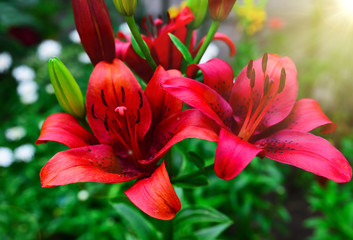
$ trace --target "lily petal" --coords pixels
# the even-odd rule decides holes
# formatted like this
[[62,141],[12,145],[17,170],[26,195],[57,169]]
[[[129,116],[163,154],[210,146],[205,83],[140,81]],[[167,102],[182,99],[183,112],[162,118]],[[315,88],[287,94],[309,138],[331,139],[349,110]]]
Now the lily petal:
[[184,111],[180,112],[164,120],[159,124],[158,124],[154,133],[152,139],[154,139],[153,143],[153,147],[150,155],[154,157],[148,160],[138,161],[142,164],[149,164],[158,161],[173,145],[182,140],[188,138],[197,138],[216,142],[218,139],[219,126],[211,119],[207,117],[202,113],[198,110],[194,109]]
[[[284,88],[282,92],[278,94],[269,108],[258,127],[258,131],[261,131],[281,121],[288,116],[295,104],[298,90],[297,72],[293,61],[287,57],[282,57],[269,53],[268,58],[266,74],[268,74],[270,79],[274,81],[274,89],[277,89],[280,83],[281,69],[284,68],[286,72],[286,79]],[[235,116],[237,116],[240,123],[243,123],[247,113],[247,109],[249,109],[251,92],[250,81],[247,77],[247,65],[241,72],[237,78],[233,87],[230,99],[230,105],[232,106]],[[253,101],[254,103],[253,110],[258,106],[263,94],[265,80],[262,68],[262,59],[258,59],[253,62],[253,66],[256,76],[255,81]]]
[[[120,141],[124,131],[137,136],[141,139],[143,138],[150,126],[151,120],[151,111],[147,99],[134,75],[122,61],[115,59],[112,64],[104,62],[99,63],[94,69],[89,81],[87,92],[87,116],[89,124],[95,135],[101,143],[113,145]],[[117,107],[124,107],[124,112],[116,112]],[[136,133],[134,132],[136,127]]]
[[352,169],[348,162],[342,154],[326,140],[322,138],[309,133],[292,130],[282,130],[265,139],[261,139],[253,144],[265,148],[265,155],[269,158],[282,163],[289,164],[313,173],[317,175],[322,176],[337,182],[349,182],[352,176]]
[[182,110],[182,105],[183,105],[182,101],[174,97],[161,88],[160,84],[162,77],[177,76],[181,77],[183,75],[179,71],[173,70],[166,71],[161,65],[156,70],[152,78],[146,87],[144,92],[147,98],[151,108],[152,116],[152,126],[158,123],[164,119]]
[[232,126],[233,122],[232,113],[232,109],[228,102],[219,94],[214,90],[206,85],[199,82],[195,80],[183,77],[172,77],[168,78],[164,78],[161,83],[162,88],[171,94],[184,102],[189,105],[198,109],[202,112],[207,116],[214,120],[221,126],[225,128]]
[[49,116],[44,122],[42,126],[41,133],[39,137],[35,143],[40,144],[46,143],[48,141],[52,141],[61,143],[71,148],[76,148],[91,145],[98,144],[97,139],[88,131],[79,124],[75,117],[67,113],[56,113]]
[[291,113],[285,120],[274,126],[274,129],[268,129],[274,131],[285,129],[289,129],[301,131],[308,132],[318,127],[322,127],[321,133],[328,134],[334,132],[337,126],[336,124],[331,121],[323,112],[319,104],[316,100],[312,99],[299,99],[296,103]]
[[173,219],[175,215],[181,208],[181,203],[172,186],[167,172],[165,166],[164,161],[154,172],[150,177],[138,180],[130,188],[125,191],[126,196],[140,209],[147,214],[155,218],[163,220],[168,220]]
[[95,182],[114,183],[130,181],[142,175],[142,173],[137,170],[132,166],[125,162],[115,156],[114,151],[109,145],[94,145],[71,149],[66,151],[60,152],[53,156],[42,169],[40,174],[42,187],[51,187],[79,182]]
[[195,73],[199,70],[201,70],[203,74],[204,78],[204,83],[223,96],[224,99],[228,101],[230,96],[231,91],[233,84],[234,75],[232,67],[226,62],[218,58],[214,58],[207,62],[208,63],[200,64],[196,65],[196,64],[191,65],[188,67],[186,72],[188,77],[192,78],[195,77]]
[[219,136],[218,146],[217,146],[215,158],[215,172],[217,176],[221,178],[226,180],[230,180],[237,176],[254,158],[258,154],[263,150],[256,147],[248,142],[243,140],[237,136],[230,132],[224,129],[221,129]]

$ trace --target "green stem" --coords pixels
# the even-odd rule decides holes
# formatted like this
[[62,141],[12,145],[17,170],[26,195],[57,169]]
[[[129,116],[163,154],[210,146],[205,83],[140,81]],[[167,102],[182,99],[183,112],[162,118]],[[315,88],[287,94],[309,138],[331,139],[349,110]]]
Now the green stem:
[[188,174],[177,177],[171,180],[172,183],[175,183],[181,180],[192,178],[203,174],[209,170],[214,168],[214,164],[212,164],[199,170]]
[[164,229],[164,239],[173,240],[174,234],[174,229],[173,220],[165,221],[166,225]]
[[207,48],[212,41],[219,27],[221,22],[219,21],[212,21],[212,23],[205,40],[203,43],[196,56],[194,59],[193,63],[196,64],[200,61]]
[[[186,37],[185,41],[185,45],[189,50],[190,46],[190,45],[193,33],[193,30],[188,28]],[[184,58],[182,61],[181,68],[182,69],[180,69],[182,73],[185,73],[187,67],[187,63]]]
[[131,31],[131,32],[140,48],[150,66],[154,71],[157,67],[157,66],[153,58],[152,57],[148,47],[142,38],[135,21],[134,16],[125,16],[125,19]]

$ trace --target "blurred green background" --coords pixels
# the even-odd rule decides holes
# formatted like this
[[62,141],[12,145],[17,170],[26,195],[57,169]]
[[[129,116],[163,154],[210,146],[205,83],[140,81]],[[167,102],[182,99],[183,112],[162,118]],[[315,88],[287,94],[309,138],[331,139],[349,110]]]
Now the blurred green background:
[[[174,233],[174,239],[353,239],[353,183],[339,184],[317,177],[307,172],[266,159],[256,159],[237,177],[230,181],[224,181],[216,177],[213,171],[208,172],[208,186],[193,188],[206,182],[196,180],[194,186],[188,184],[176,186],[176,190],[182,202],[183,209],[172,222],[164,222],[153,219],[141,212],[123,197],[123,191],[127,186],[119,184],[82,183],[46,189],[41,188],[39,174],[41,168],[56,152],[67,149],[60,144],[52,143],[37,146],[33,144],[39,135],[41,122],[50,114],[61,111],[51,87],[47,70],[47,60],[53,56],[58,56],[70,70],[84,92],[92,67],[82,47],[74,27],[71,0],[1,0],[0,5],[0,187],[0,239],[163,239],[166,229]],[[273,0],[263,1],[239,0],[234,10],[220,30],[233,38],[237,46],[237,55],[232,58],[227,57],[227,48],[221,43],[216,43],[209,54],[223,58],[230,62],[237,73],[252,59],[259,58],[265,51],[291,57],[297,65],[299,85],[299,98],[314,98],[319,102],[325,113],[338,125],[337,132],[324,137],[341,150],[348,160],[353,164],[353,102],[352,98],[353,78],[353,4],[351,0],[308,0],[292,1]],[[195,152],[208,163],[213,161],[216,144],[197,140],[186,140],[174,147],[172,153],[179,164],[173,167],[175,172],[194,170],[187,160],[193,156],[184,150]],[[156,1],[148,1],[147,9],[152,9],[155,17],[173,5],[178,6],[181,1]],[[117,33],[123,20],[115,10],[111,1],[106,0],[114,28]],[[139,1],[137,20],[146,14],[143,1]]]

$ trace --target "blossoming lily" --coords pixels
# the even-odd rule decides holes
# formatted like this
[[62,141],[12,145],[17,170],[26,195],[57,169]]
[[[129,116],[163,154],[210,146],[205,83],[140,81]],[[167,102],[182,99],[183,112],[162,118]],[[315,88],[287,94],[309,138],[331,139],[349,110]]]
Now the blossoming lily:
[[157,163],[172,145],[186,138],[195,137],[214,141],[217,137],[215,130],[210,128],[212,124],[208,118],[196,110],[182,111],[182,102],[163,91],[160,86],[160,78],[171,76],[181,76],[179,72],[174,70],[166,71],[160,66],[143,92],[134,75],[121,61],[116,59],[113,63],[101,62],[97,64],[90,78],[87,91],[86,105],[88,122],[93,134],[82,127],[72,115],[65,113],[57,113],[50,116],[44,122],[37,144],[53,141],[64,144],[71,149],[56,154],[43,168],[41,172],[41,182],[43,187],[50,187],[78,182],[95,182],[116,183],[138,179],[125,193],[130,200],[143,211],[153,217],[165,220],[172,219],[181,207],[180,202],[171,185],[164,162],[158,167]]
[[322,133],[332,133],[336,127],[322,111],[318,103],[312,99],[303,99],[296,101],[298,88],[296,67],[290,58],[264,54],[263,58],[249,63],[241,72],[233,85],[233,71],[227,63],[219,59],[214,59],[204,64],[190,66],[187,72],[195,72],[195,69],[201,69],[204,76],[204,84],[191,79],[179,77],[168,78],[162,81],[162,87],[168,92],[190,105],[198,109],[217,123],[221,128],[215,158],[215,172],[221,178],[229,180],[238,175],[251,161],[256,156],[267,157],[276,161],[292,165],[314,173],[337,182],[346,182],[351,179],[352,173],[350,165],[341,153],[323,138],[314,135],[308,132],[322,125]]
[[[171,33],[177,37],[183,42],[185,42],[187,34],[187,26],[194,18],[191,10],[187,7],[185,7],[176,18],[171,18],[167,24],[163,25],[163,21],[159,18],[154,20],[150,16],[148,19],[152,28],[147,28],[147,22],[146,17],[143,21],[142,26],[147,35],[148,36],[142,36],[149,48],[152,56],[157,65],[161,65],[166,69],[180,69],[182,61],[182,55],[176,47],[175,47],[168,34]],[[130,36],[126,35],[119,31],[116,41],[116,57],[126,62],[126,64],[138,74],[147,83],[153,74],[153,70],[149,66],[146,60],[139,56],[134,50],[130,40]],[[217,33],[213,39],[224,41],[229,46],[231,55],[235,55],[235,47],[231,39],[224,34]],[[193,55],[197,55],[193,52],[194,44],[193,41],[190,46],[190,51]]]

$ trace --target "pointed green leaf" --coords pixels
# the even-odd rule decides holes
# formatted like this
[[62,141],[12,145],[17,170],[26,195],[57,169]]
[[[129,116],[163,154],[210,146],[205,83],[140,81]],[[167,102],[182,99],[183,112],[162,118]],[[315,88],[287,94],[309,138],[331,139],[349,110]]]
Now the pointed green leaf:
[[138,239],[145,240],[152,240],[161,239],[160,234],[151,223],[152,222],[148,221],[145,217],[143,217],[141,213],[137,212],[137,210],[133,209],[126,204],[122,203],[117,203],[119,204],[112,204],[113,207],[126,224],[126,226],[132,227],[131,228],[138,237]]
[[232,222],[230,218],[229,218],[224,214],[213,208],[204,206],[200,206],[202,207],[191,207],[183,208],[179,213],[174,219],[176,226],[181,225],[188,225],[203,222],[225,223],[227,223]]
[[228,222],[224,223],[218,224],[217,225],[201,229],[202,230],[196,231],[195,235],[198,236],[199,239],[206,240],[211,240],[218,239],[218,236],[229,227],[232,223],[233,222]]
[[188,64],[192,64],[193,60],[192,56],[187,47],[174,35],[170,33],[168,33],[169,36],[173,43],[180,52],[185,60]]
[[207,177],[204,175],[191,176],[186,175],[186,176],[179,177],[173,181],[172,179],[172,183],[175,187],[176,186],[183,188],[193,188],[209,185]]
[[[135,51],[141,58],[146,59],[136,40],[132,34],[131,35],[131,42],[132,46]],[[144,42],[144,43],[146,46],[148,45]]]

